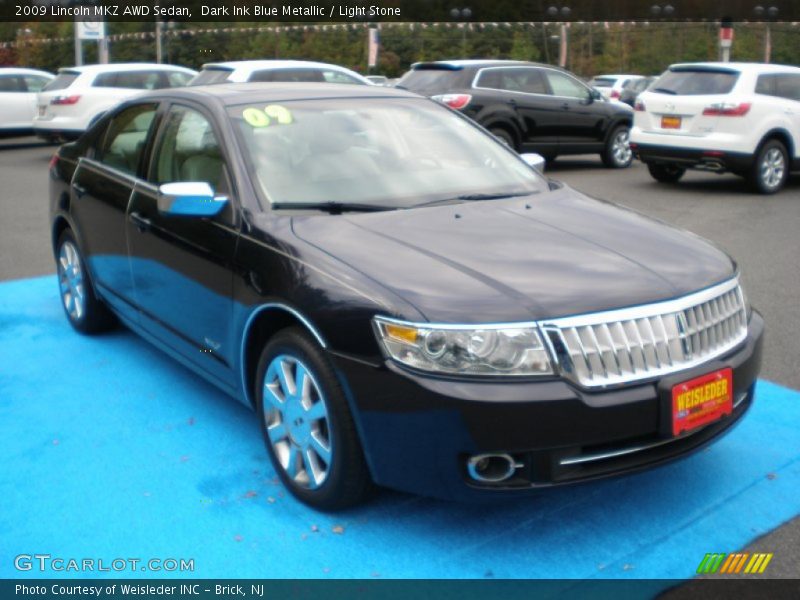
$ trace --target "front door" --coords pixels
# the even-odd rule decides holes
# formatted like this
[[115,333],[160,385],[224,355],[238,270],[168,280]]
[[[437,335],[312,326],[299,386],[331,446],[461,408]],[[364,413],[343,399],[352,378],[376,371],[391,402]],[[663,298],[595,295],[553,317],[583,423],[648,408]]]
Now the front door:
[[596,150],[604,141],[609,118],[603,102],[597,102],[592,99],[590,89],[578,80],[562,72],[551,69],[544,70],[553,98],[557,100],[561,109],[559,120],[559,147],[562,151],[573,152],[583,149],[588,150]]
[[[219,135],[210,118],[198,107],[173,103],[166,114],[154,147],[147,181],[136,185],[129,208],[127,230],[131,266],[137,303],[142,313],[142,327],[220,382],[233,386],[236,380],[232,369],[239,351],[231,332],[232,302],[232,263],[238,238],[234,195]],[[230,198],[227,207],[217,216],[209,217],[163,214],[157,208],[158,185],[179,181],[207,182],[221,195]]]

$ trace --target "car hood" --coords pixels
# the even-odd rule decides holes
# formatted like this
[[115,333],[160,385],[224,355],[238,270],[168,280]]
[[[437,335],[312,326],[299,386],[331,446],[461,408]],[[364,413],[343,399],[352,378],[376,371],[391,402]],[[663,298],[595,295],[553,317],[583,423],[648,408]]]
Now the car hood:
[[735,274],[735,265],[726,254],[699,237],[615,205],[592,199],[567,187],[525,198],[476,202],[387,212],[294,217],[293,224],[295,235],[369,277],[416,307],[430,322],[507,322],[544,319],[624,307],[674,298],[728,279]]

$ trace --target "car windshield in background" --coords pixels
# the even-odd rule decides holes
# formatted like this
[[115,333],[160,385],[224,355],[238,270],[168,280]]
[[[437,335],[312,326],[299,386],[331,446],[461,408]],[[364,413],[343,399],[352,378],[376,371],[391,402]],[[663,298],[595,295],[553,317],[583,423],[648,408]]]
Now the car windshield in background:
[[613,86],[616,80],[612,78],[595,78],[590,81],[589,84],[591,87],[600,88],[608,88]]
[[740,73],[728,70],[692,69],[675,69],[667,72],[653,84],[649,91],[675,95],[703,95],[726,94],[732,90],[738,79]]
[[43,91],[56,91],[68,88],[79,76],[79,72],[60,72],[54,79],[44,86]]
[[494,139],[482,132],[464,118],[430,101],[421,99],[335,99],[293,101],[272,104],[256,103],[231,107],[229,113],[242,137],[245,154],[254,174],[256,187],[265,201],[288,208],[292,205],[339,204],[368,206],[385,209],[402,208],[459,198],[479,199],[483,196],[500,197],[531,194],[547,189],[544,180],[519,158]]
[[422,68],[409,71],[396,85],[396,87],[409,90],[420,93],[450,89],[454,86],[462,71],[445,68]]
[[232,69],[222,68],[207,68],[200,71],[188,84],[192,86],[225,83],[232,72]]

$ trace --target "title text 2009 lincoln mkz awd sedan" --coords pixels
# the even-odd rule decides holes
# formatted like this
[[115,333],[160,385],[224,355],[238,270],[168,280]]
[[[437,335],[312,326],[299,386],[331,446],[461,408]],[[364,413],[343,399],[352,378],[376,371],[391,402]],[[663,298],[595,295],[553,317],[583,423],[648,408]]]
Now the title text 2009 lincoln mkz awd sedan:
[[702,239],[546,180],[524,160],[466,118],[436,103],[401,90],[322,84],[235,84],[153,92],[112,110],[80,140],[62,147],[51,163],[52,234],[63,306],[70,323],[81,332],[97,332],[119,320],[184,364],[256,410],[272,464],[290,491],[304,502],[327,510],[361,501],[373,483],[432,496],[462,499],[511,496],[550,486],[628,472],[688,454],[727,431],[749,408],[760,363],[763,320],[747,303],[735,265],[728,256]]

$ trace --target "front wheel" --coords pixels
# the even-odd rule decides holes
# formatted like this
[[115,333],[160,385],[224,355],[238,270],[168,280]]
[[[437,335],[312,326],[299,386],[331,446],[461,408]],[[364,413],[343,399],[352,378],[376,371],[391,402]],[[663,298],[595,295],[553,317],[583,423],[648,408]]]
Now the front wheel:
[[759,151],[755,162],[748,177],[749,182],[756,192],[763,194],[773,194],[780,190],[785,183],[788,176],[788,154],[784,145],[779,140],[770,140],[763,145]]
[[258,364],[256,401],[264,441],[273,466],[285,486],[298,499],[314,508],[327,511],[342,509],[359,503],[365,498],[372,484],[355,427],[344,392],[328,359],[310,336],[303,329],[293,328],[279,332],[265,347]]
[[623,125],[614,129],[609,137],[604,151],[601,156],[605,166],[609,168],[626,168],[631,165],[633,158],[633,154],[630,148],[629,139],[629,128]]
[[60,297],[68,320],[75,329],[82,333],[96,333],[112,328],[116,322],[115,318],[105,305],[95,295],[90,277],[75,238],[71,230],[67,229],[61,233],[57,243],[57,269]]
[[685,169],[673,164],[661,164],[649,163],[647,166],[650,174],[655,180],[664,183],[674,183],[680,180],[685,173]]

